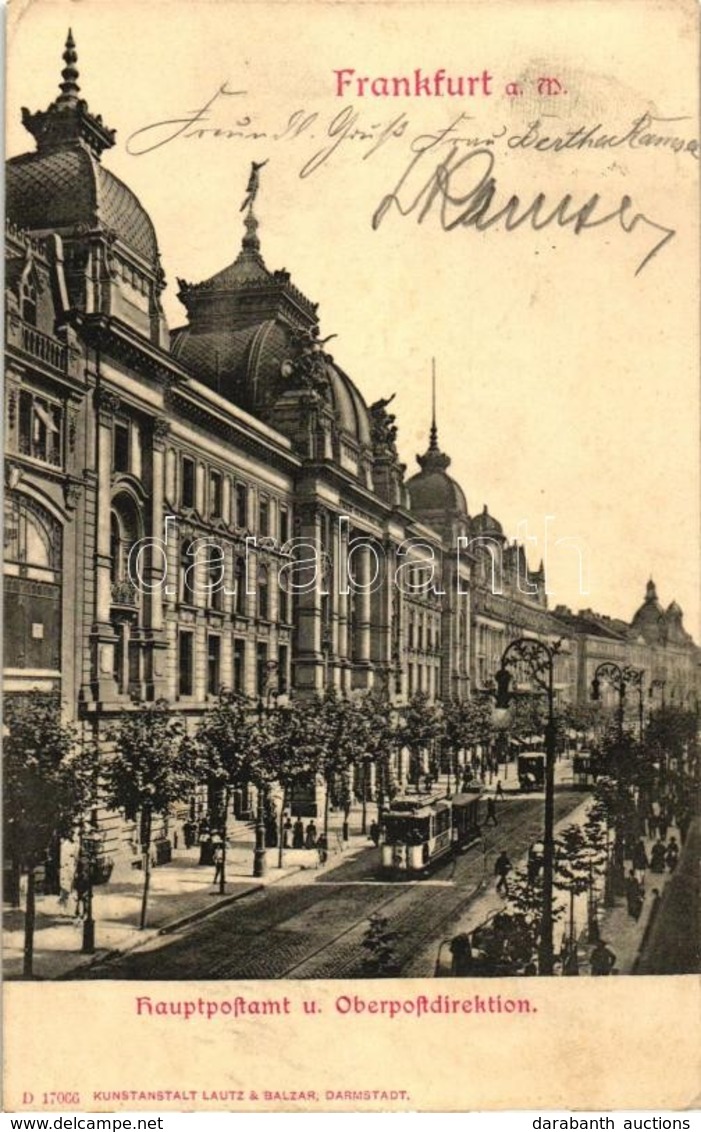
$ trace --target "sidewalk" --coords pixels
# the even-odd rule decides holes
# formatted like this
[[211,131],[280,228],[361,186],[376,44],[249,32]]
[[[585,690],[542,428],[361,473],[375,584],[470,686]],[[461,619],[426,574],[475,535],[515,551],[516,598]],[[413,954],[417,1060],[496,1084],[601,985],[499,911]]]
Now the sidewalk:
[[[56,896],[37,896],[34,939],[34,971],[36,979],[62,979],[83,968],[102,961],[110,954],[127,952],[147,945],[157,937],[209,915],[217,909],[260,891],[296,873],[300,883],[313,883],[321,868],[328,869],[371,844],[365,836],[355,832],[342,850],[330,853],[326,865],[320,866],[317,850],[284,850],[284,868],[278,868],[278,848],[267,849],[267,874],[261,878],[252,877],[254,842],[252,829],[239,826],[228,843],[227,849],[225,894],[213,882],[214,867],[199,865],[199,848],[174,850],[172,863],[151,868],[146,928],[138,929],[143,891],[143,872],[139,869],[121,873],[122,878],[94,888],[93,909],[96,948],[94,954],[81,954],[83,920],[74,916],[75,900],[72,894],[67,907],[62,909]],[[24,909],[5,909],[3,913],[4,975],[6,979],[22,979],[24,933]]]

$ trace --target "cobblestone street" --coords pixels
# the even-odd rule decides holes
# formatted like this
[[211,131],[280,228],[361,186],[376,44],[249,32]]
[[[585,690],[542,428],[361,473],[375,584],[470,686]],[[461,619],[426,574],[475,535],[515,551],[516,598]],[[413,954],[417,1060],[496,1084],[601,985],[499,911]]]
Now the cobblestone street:
[[[369,915],[379,910],[388,918],[391,930],[398,934],[397,951],[402,975],[431,975],[431,956],[474,897],[492,885],[493,858],[503,847],[515,862],[540,835],[542,828],[542,799],[513,798],[499,805],[499,826],[488,830],[484,854],[479,846],[435,869],[425,881],[389,883],[379,876],[379,852],[373,848],[363,849],[354,857],[304,883],[292,876],[265,891],[258,892],[165,940],[155,939],[142,949],[83,971],[79,977],[95,979],[175,979],[342,978],[363,976],[363,939]],[[555,795],[555,818],[559,821],[584,801],[582,794],[569,791]]]

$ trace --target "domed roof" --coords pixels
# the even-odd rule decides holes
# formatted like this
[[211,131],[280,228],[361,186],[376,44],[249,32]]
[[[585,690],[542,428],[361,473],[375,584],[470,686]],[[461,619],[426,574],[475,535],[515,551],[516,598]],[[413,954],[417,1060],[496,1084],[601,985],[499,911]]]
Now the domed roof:
[[338,429],[365,446],[371,443],[369,412],[363,397],[350,379],[323,349],[325,342],[319,339],[317,308],[292,284],[287,270],[269,271],[261,255],[257,220],[250,206],[244,219],[245,230],[240,251],[232,263],[201,283],[191,284],[179,278],[179,297],[188,311],[189,324],[172,332],[171,352],[203,382],[249,412],[265,417],[285,392],[298,387],[300,363],[314,378],[314,387],[334,408]]
[[19,227],[28,230],[53,230],[62,235],[78,236],[94,228],[109,230],[131,251],[137,254],[154,271],[159,270],[157,240],[152,222],[136,196],[119,178],[101,166],[101,153],[114,145],[115,132],[104,125],[100,116],[91,115],[84,99],[79,98],[77,55],[70,30],[63,55],[65,66],[62,72],[61,93],[48,109],[32,114],[23,108],[23,124],[36,140],[37,151],[11,159],[7,164],[6,187],[6,206],[8,218]]
[[450,457],[438,450],[437,431],[434,415],[431,427],[429,447],[424,455],[416,457],[422,470],[406,482],[410,503],[410,509],[418,514],[428,514],[453,512],[467,519],[468,514],[467,501],[464,493],[457,481],[447,474],[447,469],[451,462]]
[[672,616],[676,618],[680,618],[683,617],[683,612],[679,604],[674,599],[668,607],[666,612],[668,616]]
[[479,535],[484,535],[488,534],[503,537],[503,527],[494,517],[490,515],[486,504],[484,504],[482,512],[475,516],[471,521],[471,528],[474,534]]
[[[203,382],[228,399],[250,412],[265,415],[289,386],[283,368],[295,351],[294,328],[274,319],[267,319],[236,330],[226,328],[199,330],[188,325],[172,332],[171,352]],[[368,409],[361,395],[349,377],[335,363],[324,361],[323,370],[329,399],[335,411],[339,428],[362,444],[370,444],[370,429]]]
[[6,185],[7,216],[19,227],[27,230],[50,229],[60,233],[99,227],[112,231],[132,251],[137,253],[153,270],[158,264],[158,250],[155,230],[147,213],[132,190],[102,165],[92,152],[80,145],[74,148],[42,153],[30,153],[9,160],[7,164]]

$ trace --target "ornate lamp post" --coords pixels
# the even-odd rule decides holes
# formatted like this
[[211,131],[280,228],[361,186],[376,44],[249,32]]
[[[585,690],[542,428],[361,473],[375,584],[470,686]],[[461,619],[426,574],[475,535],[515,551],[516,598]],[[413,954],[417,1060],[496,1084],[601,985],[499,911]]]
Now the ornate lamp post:
[[101,838],[98,832],[92,830],[82,834],[80,852],[83,858],[84,881],[85,885],[84,908],[85,913],[83,922],[82,941],[82,954],[93,954],[95,950],[95,923],[93,915],[93,889],[98,851],[101,844]]
[[643,707],[644,669],[638,669],[628,665],[623,668],[613,662],[603,662],[596,667],[591,687],[591,696],[594,701],[600,700],[602,679],[611,685],[618,694],[619,699],[618,714],[618,734],[621,739],[623,732],[624,704],[626,693],[626,687],[630,685],[638,689],[639,701],[639,737],[642,742],[644,732],[643,713]]
[[[257,801],[253,876],[260,879],[267,874],[266,835],[264,801],[264,789],[259,785],[257,793]],[[267,661],[266,668],[265,694],[259,697],[257,708],[260,723],[270,708],[271,698],[277,699],[279,689],[271,685],[272,674],[277,671],[278,665],[276,661]]]
[[508,669],[520,664],[525,665],[533,682],[546,694],[548,703],[548,715],[545,738],[546,763],[545,770],[545,797],[543,855],[543,887],[538,969],[541,976],[552,975],[554,954],[553,943],[553,884],[554,862],[554,773],[556,750],[556,734],[554,712],[554,661],[562,646],[559,641],[551,646],[531,638],[519,638],[509,644],[502,655],[500,669],[496,675],[496,705],[499,709],[508,707],[512,674]]

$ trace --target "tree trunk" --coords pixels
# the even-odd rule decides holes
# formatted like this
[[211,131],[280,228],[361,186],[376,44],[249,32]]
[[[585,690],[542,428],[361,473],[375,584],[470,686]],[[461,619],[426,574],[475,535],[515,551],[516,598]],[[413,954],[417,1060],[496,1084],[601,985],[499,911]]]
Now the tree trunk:
[[367,781],[368,765],[365,760],[362,765],[363,772],[362,775],[362,806],[361,829],[361,834],[365,835],[367,831]]
[[149,807],[145,807],[142,813],[141,826],[141,836],[144,878],[139,929],[144,930],[146,924],[147,908],[151,864],[150,857],[152,822],[152,813]]
[[226,873],[227,827],[229,803],[229,787],[227,783],[224,789],[224,802],[222,820],[222,855],[221,868],[219,882],[219,889],[220,895],[225,895]]
[[278,868],[282,869],[284,864],[284,825],[287,802],[288,792],[287,784],[283,784],[283,794],[281,804],[281,808],[279,826]]
[[29,979],[33,978],[34,929],[36,912],[35,899],[35,870],[32,865],[28,870],[27,877],[27,888],[25,918],[24,952],[23,963],[23,976]]
[[324,835],[328,840],[329,828],[330,804],[330,780],[327,776],[325,779],[325,790],[324,813],[324,824],[323,829]]

